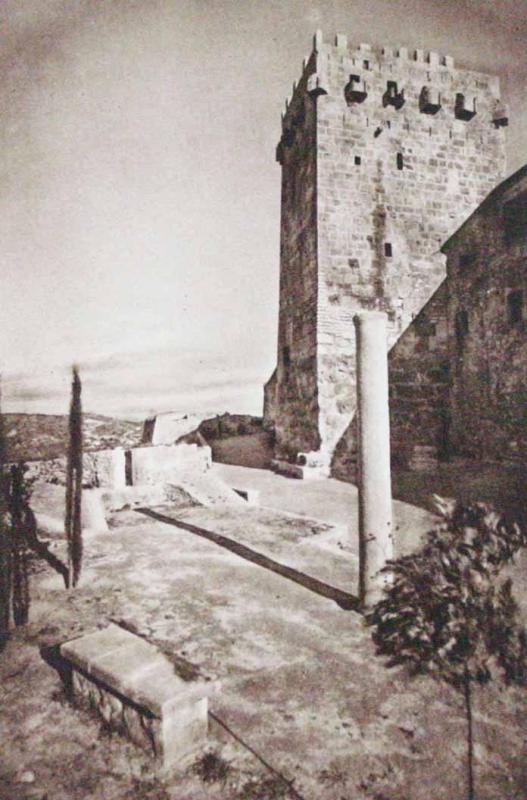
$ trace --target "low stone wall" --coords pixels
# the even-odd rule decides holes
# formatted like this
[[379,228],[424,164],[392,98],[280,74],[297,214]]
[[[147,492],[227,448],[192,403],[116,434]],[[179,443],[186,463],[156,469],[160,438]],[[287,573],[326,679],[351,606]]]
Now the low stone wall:
[[[125,452],[123,448],[116,448],[112,449],[89,452],[85,452],[83,456],[83,482],[85,486],[120,489],[125,486]],[[66,478],[67,460],[66,456],[54,459],[33,461],[26,462],[29,468],[27,477],[33,477],[47,482],[65,484]]]
[[180,472],[190,470],[200,472],[204,472],[210,468],[212,461],[210,447],[200,447],[194,444],[181,444],[173,446],[162,446],[142,447],[131,450],[131,479],[133,485],[149,484],[173,481]]
[[[178,444],[134,448],[125,452],[122,448],[84,453],[83,459],[83,486],[117,490],[124,489],[126,485],[134,485],[170,482],[183,470],[205,472],[210,468],[212,460],[210,447],[193,444]],[[57,459],[27,462],[29,467],[28,476],[50,483],[65,485],[66,479],[67,459],[63,457]]]

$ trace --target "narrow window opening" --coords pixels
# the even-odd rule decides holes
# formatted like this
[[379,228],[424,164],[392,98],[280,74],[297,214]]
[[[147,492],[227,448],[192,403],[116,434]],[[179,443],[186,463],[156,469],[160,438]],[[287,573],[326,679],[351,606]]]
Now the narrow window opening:
[[467,310],[462,309],[457,312],[455,319],[455,331],[458,349],[462,349],[465,339],[469,332],[469,320]]
[[389,241],[384,244],[384,253],[386,258],[391,258],[392,256],[392,245]]
[[397,167],[398,170],[403,170],[404,166],[403,153],[399,152],[398,151],[396,159]]
[[289,366],[291,362],[290,353],[290,347],[286,345],[286,346],[283,347],[282,354],[283,366],[288,367]]
[[354,164],[357,166],[361,165],[361,157],[359,156],[355,156],[354,159]]
[[509,325],[516,326],[522,322],[523,318],[523,290],[513,290],[508,293],[507,298],[507,313]]
[[363,64],[364,69],[369,70],[370,66],[370,64],[369,60],[365,60],[364,59]]

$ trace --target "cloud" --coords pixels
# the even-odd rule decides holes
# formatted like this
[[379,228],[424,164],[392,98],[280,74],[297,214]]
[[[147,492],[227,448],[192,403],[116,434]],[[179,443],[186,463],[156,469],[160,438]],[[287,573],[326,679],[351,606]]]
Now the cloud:
[[319,28],[323,24],[324,18],[324,13],[318,7],[312,7],[307,13],[305,17],[309,25],[315,29]]
[[[252,364],[246,365],[237,363],[234,356],[219,358],[217,354],[208,352],[181,352],[171,346],[145,352],[124,354],[91,359],[88,363],[79,365],[83,387],[83,407],[88,411],[118,416],[145,417],[152,413],[171,410],[202,413],[226,411],[261,414],[263,384],[268,376]],[[70,370],[65,368],[36,373],[19,374],[3,377],[3,410],[31,413],[66,413],[69,401],[70,381]]]

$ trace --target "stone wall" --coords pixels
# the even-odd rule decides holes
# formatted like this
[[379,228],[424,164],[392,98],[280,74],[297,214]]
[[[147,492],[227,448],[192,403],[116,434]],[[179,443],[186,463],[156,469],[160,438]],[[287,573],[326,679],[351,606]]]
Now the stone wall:
[[[83,457],[83,486],[88,487],[98,487],[119,490],[129,485],[153,484],[167,482],[186,471],[200,473],[206,472],[211,465],[211,447],[192,444],[179,444],[175,445],[143,446],[125,451],[121,448],[85,453]],[[64,457],[57,459],[28,462],[28,477],[34,477],[39,480],[65,485],[67,461]]]
[[447,286],[444,282],[399,339],[389,353],[390,413],[392,463],[397,466],[418,468],[435,465],[437,459],[446,455],[448,444],[449,414],[448,409],[449,371],[447,306]]
[[443,248],[447,256],[448,285],[449,353],[451,364],[450,412],[451,416],[450,446],[453,453],[485,459],[511,458],[527,463],[527,281],[527,168],[523,168],[495,190],[477,212],[463,225]]
[[281,266],[276,379],[266,393],[266,425],[272,424],[276,430],[280,454],[287,457],[292,452],[316,450],[319,446],[316,353],[317,263],[316,183],[317,156],[316,135],[316,105],[307,91],[308,80],[315,68],[314,54],[308,64],[283,120],[283,135],[277,150],[277,160],[282,164],[280,260]]
[[204,419],[204,415],[187,414],[183,414],[176,412],[166,412],[145,420],[143,428],[142,444],[153,445],[171,445],[176,443],[183,437],[187,436],[198,429]]
[[[91,451],[85,452],[83,456],[83,485],[89,487],[109,487],[117,489],[122,488],[125,484],[125,451],[121,448],[114,448],[109,450]],[[34,461],[27,462],[29,468],[27,476],[51,483],[65,484],[66,478],[67,460],[65,456],[60,458]]]
[[[447,316],[447,285],[444,281],[391,349],[388,357],[390,399],[390,432],[392,464],[397,467],[422,469],[434,466],[438,458],[443,456],[447,447],[449,418],[448,405],[449,375],[449,344]],[[354,417],[334,451],[331,468],[333,476],[346,480],[354,479],[356,472],[357,428]]]
[[[478,205],[502,176],[505,167],[503,119],[497,123],[499,86],[497,78],[454,67],[452,59],[436,54],[348,45],[346,38],[339,35],[333,45],[316,36],[315,48],[285,116],[280,149],[282,168],[282,225],[279,354],[274,403],[265,404],[271,411],[280,449],[296,452],[318,448],[330,458],[350,423],[355,407],[355,347],[353,315],[362,308],[386,310],[390,322],[389,345],[393,345],[445,278],[444,260],[439,252],[440,245]],[[289,356],[308,344],[304,356],[287,369],[282,360],[285,345]],[[298,259],[298,242],[308,243],[309,259]],[[309,265],[308,275],[292,266],[300,261]],[[309,325],[309,339],[301,338],[304,332]],[[291,143],[291,126],[296,131]]]
[[131,480],[133,485],[153,484],[173,481],[180,474],[194,471],[198,473],[205,472],[211,465],[211,452],[209,447],[200,447],[194,444],[180,444],[173,446],[157,446],[136,448],[130,451],[131,455]]
[[[447,257],[447,278],[393,346],[389,355],[390,411],[392,462],[405,468],[422,469],[433,467],[440,458],[458,456],[487,460],[511,460],[527,464],[527,252],[527,166],[497,187],[442,248]],[[356,424],[352,421],[334,452],[332,470],[336,477],[353,480],[356,470]]]

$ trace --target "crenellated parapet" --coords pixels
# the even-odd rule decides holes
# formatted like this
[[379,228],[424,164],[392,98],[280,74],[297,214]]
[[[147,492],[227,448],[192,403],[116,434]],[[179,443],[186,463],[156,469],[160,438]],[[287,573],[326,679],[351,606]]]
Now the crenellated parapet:
[[283,135],[277,153],[277,160],[282,162],[284,150],[294,144],[296,131],[305,118],[305,113],[299,111],[306,103],[315,102],[332,91],[331,80],[336,68],[344,69],[347,78],[340,89],[349,109],[363,104],[372,109],[376,106],[400,111],[404,107],[427,116],[447,115],[452,119],[468,123],[476,117],[496,128],[508,126],[508,109],[500,99],[498,78],[456,67],[453,57],[433,51],[403,47],[374,47],[366,43],[352,44],[344,34],[337,34],[332,42],[325,41],[320,30],[314,36],[312,53],[303,63],[302,76],[298,84],[294,83],[291,99],[286,101],[282,122]]

